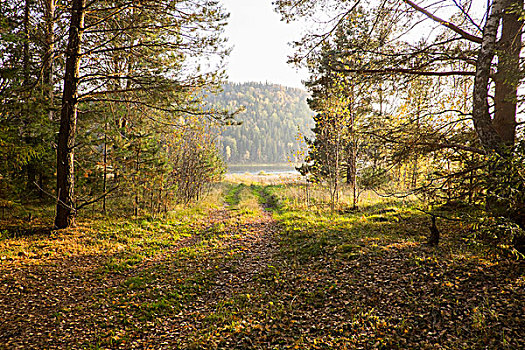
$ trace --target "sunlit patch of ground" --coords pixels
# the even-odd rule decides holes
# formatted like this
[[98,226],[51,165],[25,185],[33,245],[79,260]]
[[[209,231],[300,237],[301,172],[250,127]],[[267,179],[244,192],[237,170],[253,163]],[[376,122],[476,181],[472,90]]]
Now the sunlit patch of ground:
[[225,183],[222,198],[208,196],[206,204],[195,208],[180,208],[165,218],[84,220],[74,229],[17,237],[4,233],[0,242],[0,343],[2,348],[183,349],[520,349],[525,347],[523,313],[525,309],[524,262],[499,255],[490,250],[471,246],[463,239],[466,229],[453,222],[438,222],[443,241],[437,249],[425,245],[429,222],[424,214],[414,209],[409,201],[381,203],[370,200],[357,211],[340,206],[334,212],[317,197],[309,199],[318,204],[315,210],[306,210],[303,199],[304,187],[285,185],[268,186],[257,183]]
[[259,174],[225,174],[225,182],[237,183],[241,183],[249,185],[253,184],[276,185],[280,184],[297,183],[303,183],[304,181],[300,174],[293,172],[274,174],[266,173],[262,172]]

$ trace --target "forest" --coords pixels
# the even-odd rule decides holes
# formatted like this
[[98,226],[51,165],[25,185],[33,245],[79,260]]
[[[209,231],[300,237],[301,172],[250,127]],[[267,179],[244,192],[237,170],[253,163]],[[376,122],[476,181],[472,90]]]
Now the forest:
[[[290,65],[309,71],[302,90],[269,83],[230,83],[224,69],[231,48],[223,32],[230,16],[221,0],[3,0],[0,11],[0,349],[27,349],[525,349],[525,140],[522,87],[523,77],[522,35],[525,12],[523,0],[377,0],[268,0],[284,22],[305,22],[306,33],[294,41]],[[227,164],[284,162],[293,159],[297,174],[227,174]]]
[[[71,227],[78,211],[89,204],[102,201],[102,210],[130,211],[137,215],[141,209],[156,212],[167,211],[172,202],[184,202],[198,197],[204,186],[220,176],[224,167],[215,143],[216,136],[211,129],[233,117],[233,113],[219,110],[204,110],[201,96],[206,92],[218,89],[223,73],[218,67],[228,51],[220,34],[228,16],[217,3],[206,1],[128,1],[116,2],[79,0],[72,3],[56,1],[13,1],[2,1],[0,9],[2,30],[1,87],[2,144],[1,192],[7,207],[36,199],[56,199],[55,227],[60,228]],[[200,57],[197,62],[190,57]]]
[[236,119],[243,124],[229,126],[222,128],[218,142],[218,147],[225,161],[230,164],[254,163],[259,164],[280,164],[295,161],[295,157],[301,146],[300,135],[311,134],[310,130],[313,126],[313,113],[307,105],[308,93],[299,89],[286,87],[274,84],[252,83],[234,84],[230,83],[222,86],[223,91],[217,94],[210,95],[205,99],[211,105],[228,110],[235,110],[242,107],[245,109]]

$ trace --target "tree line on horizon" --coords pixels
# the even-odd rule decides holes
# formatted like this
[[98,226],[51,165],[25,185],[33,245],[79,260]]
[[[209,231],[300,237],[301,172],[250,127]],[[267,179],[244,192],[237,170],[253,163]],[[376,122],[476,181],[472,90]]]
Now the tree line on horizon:
[[247,83],[227,83],[222,86],[222,91],[216,94],[207,95],[206,99],[210,104],[219,108],[230,110],[245,109],[235,117],[241,125],[232,125],[221,128],[218,140],[218,147],[225,161],[230,164],[280,164],[289,162],[294,160],[294,155],[300,147],[299,134],[309,134],[313,123],[313,113],[308,106],[306,101],[309,96],[307,92],[297,88],[286,87],[278,84],[250,82]]

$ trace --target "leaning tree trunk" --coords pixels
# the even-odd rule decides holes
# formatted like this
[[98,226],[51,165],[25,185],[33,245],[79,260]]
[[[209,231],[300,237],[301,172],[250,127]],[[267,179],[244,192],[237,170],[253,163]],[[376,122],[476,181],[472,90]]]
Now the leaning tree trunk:
[[518,9],[523,9],[524,0],[506,0],[504,4],[505,12],[502,16],[502,23],[501,38],[498,43],[498,69],[495,79],[495,94],[494,98],[495,108],[493,123],[494,128],[501,138],[504,144],[508,147],[512,147],[515,141],[516,127],[516,115],[517,95],[520,73],[519,75],[520,53],[522,45],[521,32],[523,22],[520,18],[521,13]]
[[504,0],[494,0],[492,8],[483,31],[483,38],[476,65],[476,73],[474,82],[473,97],[473,109],[472,116],[475,129],[479,139],[483,147],[489,154],[495,151],[502,156],[505,148],[501,138],[493,126],[490,113],[488,97],[489,93],[489,80],[492,61],[495,55],[497,34],[503,7]]
[[57,159],[57,210],[55,220],[55,226],[58,228],[65,228],[73,225],[76,213],[74,199],[74,148],[76,132],[77,111],[78,103],[77,97],[78,93],[78,80],[81,54],[81,44],[83,31],[85,12],[85,0],[72,0],[71,21],[69,31],[69,35],[68,44],[66,52],[66,62],[60,124],[58,140]]

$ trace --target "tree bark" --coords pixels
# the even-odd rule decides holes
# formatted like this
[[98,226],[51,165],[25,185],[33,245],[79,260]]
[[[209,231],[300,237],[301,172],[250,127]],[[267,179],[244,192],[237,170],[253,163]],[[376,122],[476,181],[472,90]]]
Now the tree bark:
[[30,55],[29,51],[30,37],[30,25],[29,21],[30,11],[30,4],[31,0],[25,0],[24,11],[23,24],[24,30],[23,57],[23,85],[28,87],[29,83],[30,77]]
[[78,92],[78,80],[81,55],[81,46],[85,13],[85,0],[72,0],[71,21],[69,31],[68,45],[66,52],[66,62],[60,124],[60,128],[58,138],[57,161],[57,193],[58,197],[55,224],[56,228],[66,228],[74,225],[74,221],[76,213],[74,198],[74,150],[76,131],[77,114],[78,102],[77,98]]
[[[107,189],[107,136],[107,121],[105,116],[104,121],[104,138],[103,159],[103,193],[106,193]],[[103,210],[103,214],[106,215],[106,196],[104,196],[103,199],[103,204],[102,208]]]
[[512,147],[515,141],[516,127],[516,116],[517,90],[519,82],[519,69],[520,53],[522,45],[521,31],[523,22],[520,18],[520,13],[517,8],[523,9],[524,0],[505,0],[505,11],[502,16],[502,26],[501,37],[498,44],[498,70],[495,79],[495,112],[493,122],[493,126],[507,147]]
[[45,51],[43,63],[43,77],[42,81],[44,86],[44,90],[47,93],[49,110],[48,111],[48,116],[50,120],[54,120],[54,93],[53,66],[55,45],[54,44],[55,40],[54,29],[55,19],[54,21],[55,11],[55,0],[44,0],[45,10]]
[[504,155],[504,149],[502,139],[493,127],[490,112],[488,99],[491,64],[495,54],[497,34],[503,7],[505,0],[494,0],[492,7],[483,31],[482,42],[477,61],[473,92],[473,109],[472,116],[475,129],[479,139],[483,147],[489,154],[495,151],[499,154]]
[[[31,94],[29,86],[30,84],[30,38],[30,12],[31,0],[25,0],[24,4],[23,21],[23,50],[22,54],[23,70],[23,77],[22,86],[24,87],[23,98],[25,103],[23,107],[23,127],[24,141],[29,145],[33,144],[33,140],[30,133],[27,129],[31,122],[29,102]],[[34,162],[31,158],[26,167],[27,178],[26,189],[30,193],[34,188],[34,182],[36,179],[36,171]]]

